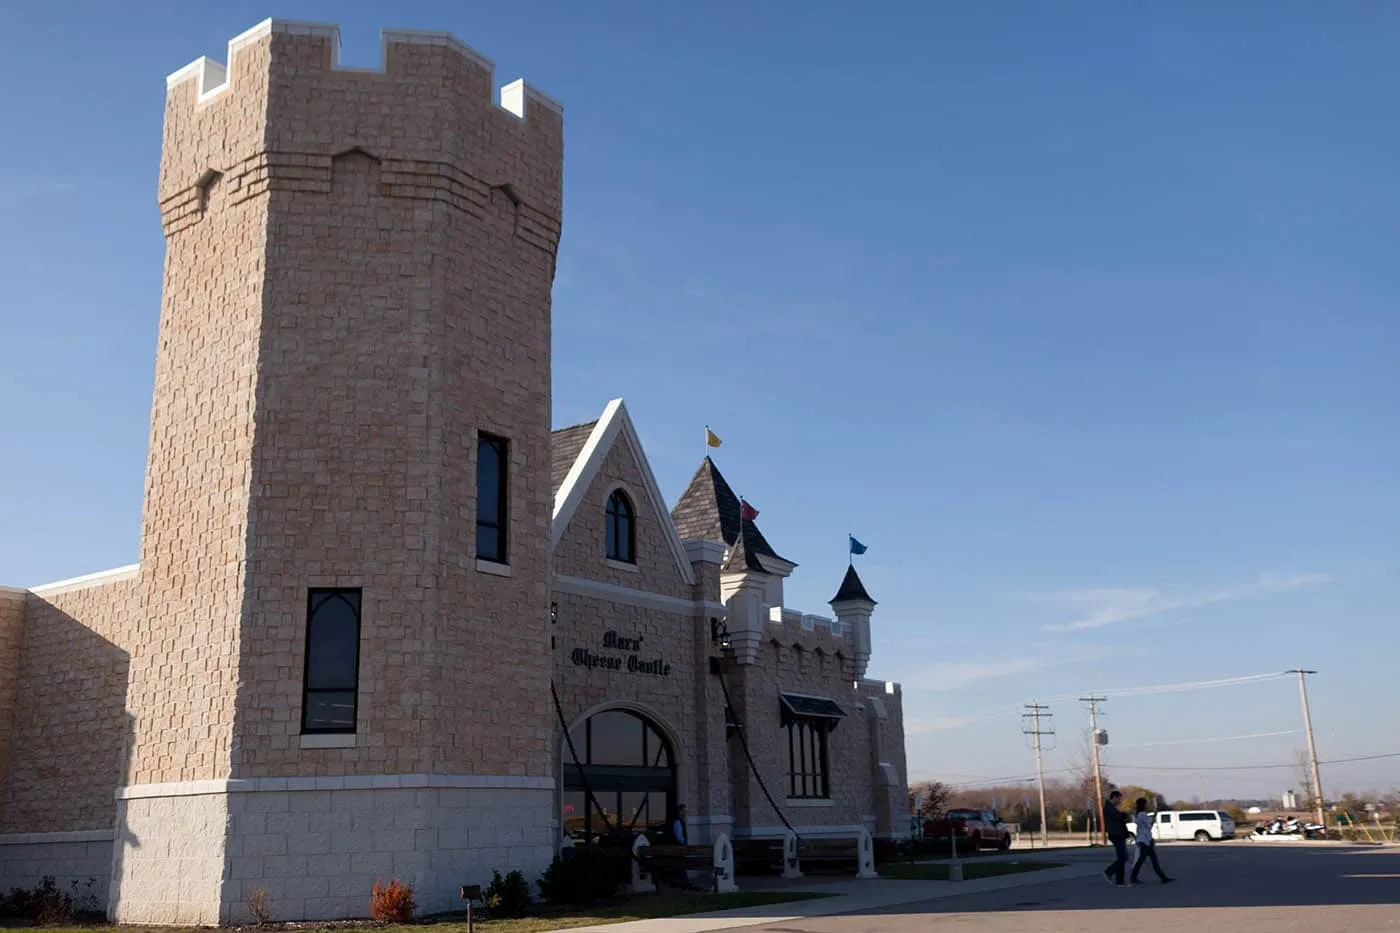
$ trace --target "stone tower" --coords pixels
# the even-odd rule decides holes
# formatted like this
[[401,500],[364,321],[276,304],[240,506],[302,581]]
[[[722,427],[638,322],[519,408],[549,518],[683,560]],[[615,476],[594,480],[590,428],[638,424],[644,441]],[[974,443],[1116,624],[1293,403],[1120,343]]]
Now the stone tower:
[[[512,867],[542,869],[553,847],[548,569],[550,522],[550,300],[562,211],[562,117],[559,105],[517,81],[494,104],[492,63],[448,35],[386,32],[381,70],[340,69],[336,27],[269,20],[229,42],[227,65],[202,58],[169,77],[158,198],[167,243],[141,549],[142,639],[131,660],[126,781],[119,795],[111,913],[117,921],[204,923],[236,921],[252,887],[268,890],[280,919],[361,915],[375,878],[413,881],[423,911],[455,905],[457,886]],[[316,735],[303,724],[311,590],[359,593],[352,730]],[[477,554],[477,459],[481,434],[506,441],[504,552],[487,561]]]

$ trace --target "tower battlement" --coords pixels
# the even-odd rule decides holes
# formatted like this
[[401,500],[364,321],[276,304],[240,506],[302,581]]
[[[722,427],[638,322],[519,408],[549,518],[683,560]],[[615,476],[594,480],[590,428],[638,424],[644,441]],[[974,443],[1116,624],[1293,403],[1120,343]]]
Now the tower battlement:
[[168,76],[159,199],[166,236],[177,234],[202,218],[209,181],[221,178],[230,204],[279,188],[307,192],[329,191],[332,159],[350,152],[360,152],[377,161],[381,194],[441,201],[475,214],[499,188],[520,208],[522,235],[552,252],[557,241],[562,195],[562,106],[520,79],[494,91],[494,63],[449,34],[384,30],[379,68],[347,68],[339,62],[340,32],[335,25],[269,19],[231,39],[225,63],[204,56]]

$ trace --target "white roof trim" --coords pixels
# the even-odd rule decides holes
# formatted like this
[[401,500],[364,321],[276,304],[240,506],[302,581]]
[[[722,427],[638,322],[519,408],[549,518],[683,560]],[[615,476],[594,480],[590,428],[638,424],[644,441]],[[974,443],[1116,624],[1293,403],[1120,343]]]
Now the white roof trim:
[[684,581],[690,585],[695,582],[693,569],[670,515],[650,465],[622,399],[618,398],[609,402],[555,496],[551,535],[551,547],[557,546],[587,491],[591,486],[619,434],[623,436],[638,463],[647,497],[651,502]]
[[761,566],[771,574],[785,577],[789,576],[798,565],[785,559],[762,554],[757,554],[757,559]]
[[92,587],[134,578],[139,574],[139,564],[132,564],[121,567],[71,578],[31,588],[30,592],[42,596],[56,595],[60,593]]

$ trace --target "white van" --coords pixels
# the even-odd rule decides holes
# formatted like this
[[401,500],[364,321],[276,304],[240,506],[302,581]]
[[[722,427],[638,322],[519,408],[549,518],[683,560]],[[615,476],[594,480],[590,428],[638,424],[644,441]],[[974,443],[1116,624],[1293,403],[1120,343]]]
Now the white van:
[[[1220,811],[1165,811],[1149,815],[1153,820],[1152,834],[1154,841],[1194,840],[1200,842],[1234,839],[1236,832],[1236,826],[1232,818]],[[1130,833],[1135,832],[1135,823],[1130,819],[1129,824]]]

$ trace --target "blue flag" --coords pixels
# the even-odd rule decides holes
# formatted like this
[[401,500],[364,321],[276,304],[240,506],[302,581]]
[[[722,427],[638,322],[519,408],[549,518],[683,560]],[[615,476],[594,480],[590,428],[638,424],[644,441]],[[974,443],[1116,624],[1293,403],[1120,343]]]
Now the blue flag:
[[850,553],[853,555],[861,555],[867,552],[867,547],[852,536],[848,536],[849,540]]

